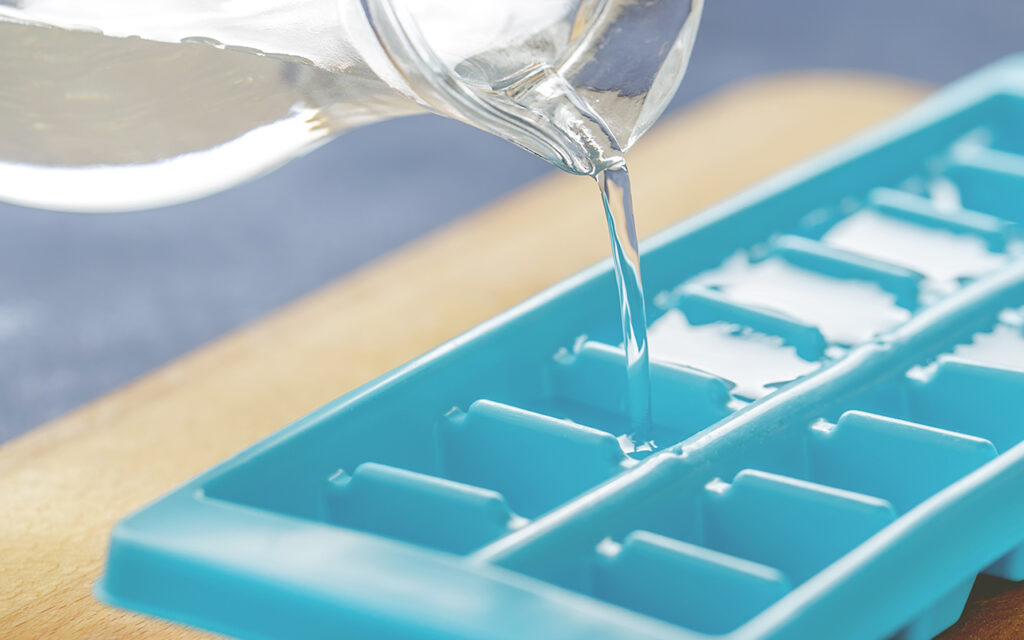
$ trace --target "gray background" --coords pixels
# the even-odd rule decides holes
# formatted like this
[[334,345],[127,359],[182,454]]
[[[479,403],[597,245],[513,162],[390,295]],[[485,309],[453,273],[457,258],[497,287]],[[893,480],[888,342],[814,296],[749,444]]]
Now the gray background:
[[[141,213],[92,216],[47,212],[0,204],[0,442],[97,396],[356,267],[482,205],[550,170],[544,163],[495,138],[438,118],[423,115],[356,130],[266,177],[197,202]],[[688,75],[672,107],[676,108],[732,82],[764,73],[811,68],[852,68],[944,83],[998,58],[1024,48],[1024,1],[1006,0],[710,0]]]

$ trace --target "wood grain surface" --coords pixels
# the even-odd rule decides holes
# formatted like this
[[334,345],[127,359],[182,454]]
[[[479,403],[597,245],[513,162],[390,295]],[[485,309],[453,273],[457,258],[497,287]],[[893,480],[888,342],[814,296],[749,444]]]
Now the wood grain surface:
[[[108,533],[117,520],[201,471],[344,392],[408,360],[607,255],[608,243],[591,180],[556,174],[325,287],[271,315],[199,349],[94,402],[0,448],[0,638],[203,638],[200,632],[108,608],[93,599],[90,588],[101,572]],[[851,74],[820,73],[772,77],[737,85],[662,122],[629,154],[641,234],[649,235],[732,193],[909,106],[925,94],[925,88],[899,80]],[[1024,597],[995,583],[985,594],[993,604],[984,615],[969,612],[952,638],[1023,638]]]

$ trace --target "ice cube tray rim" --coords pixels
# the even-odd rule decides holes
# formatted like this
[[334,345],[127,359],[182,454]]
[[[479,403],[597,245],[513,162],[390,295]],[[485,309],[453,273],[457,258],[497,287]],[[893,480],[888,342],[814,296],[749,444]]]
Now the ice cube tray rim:
[[[710,209],[701,215],[686,221],[644,243],[644,256],[651,256],[683,237],[710,226],[753,204],[762,203],[812,178],[824,175],[855,158],[878,151],[907,137],[922,133],[923,129],[1003,94],[1020,95],[1024,77],[1024,56],[1016,56],[991,67],[947,89],[906,114],[851,141],[801,164]],[[537,310],[565,294],[609,277],[609,262],[605,261],[562,282],[532,299],[501,314],[454,340],[345,395],[200,476],[157,502],[188,494],[199,497],[205,484],[226,471],[289,439],[303,430],[399,381],[410,372],[425,369],[457,349],[482,338],[511,321]],[[926,501],[937,512],[954,497],[986,484],[982,468]],[[788,595],[824,589],[819,584],[844,563],[853,563],[862,548],[869,548],[867,542]],[[148,608],[116,595],[101,583],[96,589],[103,599],[141,609]],[[675,446],[680,449],[687,443],[693,446],[720,428],[717,424]],[[1000,455],[1004,467],[1023,456],[1019,446]],[[758,616],[732,634],[742,638],[744,629],[769,622]],[[179,619],[174,613],[150,608],[151,613]],[[780,608],[776,605],[762,614],[778,616]],[[875,546],[887,544],[881,533],[869,540],[881,539]],[[608,489],[603,485],[588,492],[585,496]],[[679,634],[679,629],[671,628],[674,637],[692,637]],[[211,621],[203,620],[201,626],[212,627]],[[908,513],[899,522],[910,523]],[[924,514],[924,504],[914,508]],[[288,518],[276,513],[275,518]],[[579,496],[572,503],[585,499]]]

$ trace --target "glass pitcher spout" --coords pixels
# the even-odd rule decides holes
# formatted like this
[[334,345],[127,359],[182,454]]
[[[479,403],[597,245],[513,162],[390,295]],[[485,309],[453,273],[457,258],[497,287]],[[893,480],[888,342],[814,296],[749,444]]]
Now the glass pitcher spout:
[[154,207],[203,196],[263,173],[355,126],[429,110],[497,134],[571,172],[592,174],[613,165],[664,109],[685,71],[703,0],[523,0],[500,2],[471,0],[178,0],[17,0],[0,5],[0,178],[0,199],[36,207],[85,211],[108,211]]
[[385,0],[362,0],[363,7],[389,59],[416,93],[440,112],[506,138],[569,172],[593,175],[623,163],[622,155],[662,113],[682,79],[692,49],[703,8],[703,0],[628,0],[586,1],[574,3],[567,36],[556,46],[547,51],[527,39],[514,49],[492,48],[451,66],[444,63],[418,25],[430,23],[429,0],[419,2],[420,18],[408,6]]

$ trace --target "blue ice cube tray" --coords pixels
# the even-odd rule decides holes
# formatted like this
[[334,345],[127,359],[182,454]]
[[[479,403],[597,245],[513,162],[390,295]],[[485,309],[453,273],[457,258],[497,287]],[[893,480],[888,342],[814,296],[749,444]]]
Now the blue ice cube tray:
[[643,260],[653,347],[654,451],[624,453],[624,375],[615,285],[608,261],[587,270],[453,341],[323,407],[130,516],[116,527],[98,595],[108,603],[243,638],[655,639],[750,638],[929,638],[956,621],[978,573],[1024,580],[1024,243],[1017,231],[1024,216],[1024,56],[984,69],[933,96],[908,113],[690,219],[644,244]]

